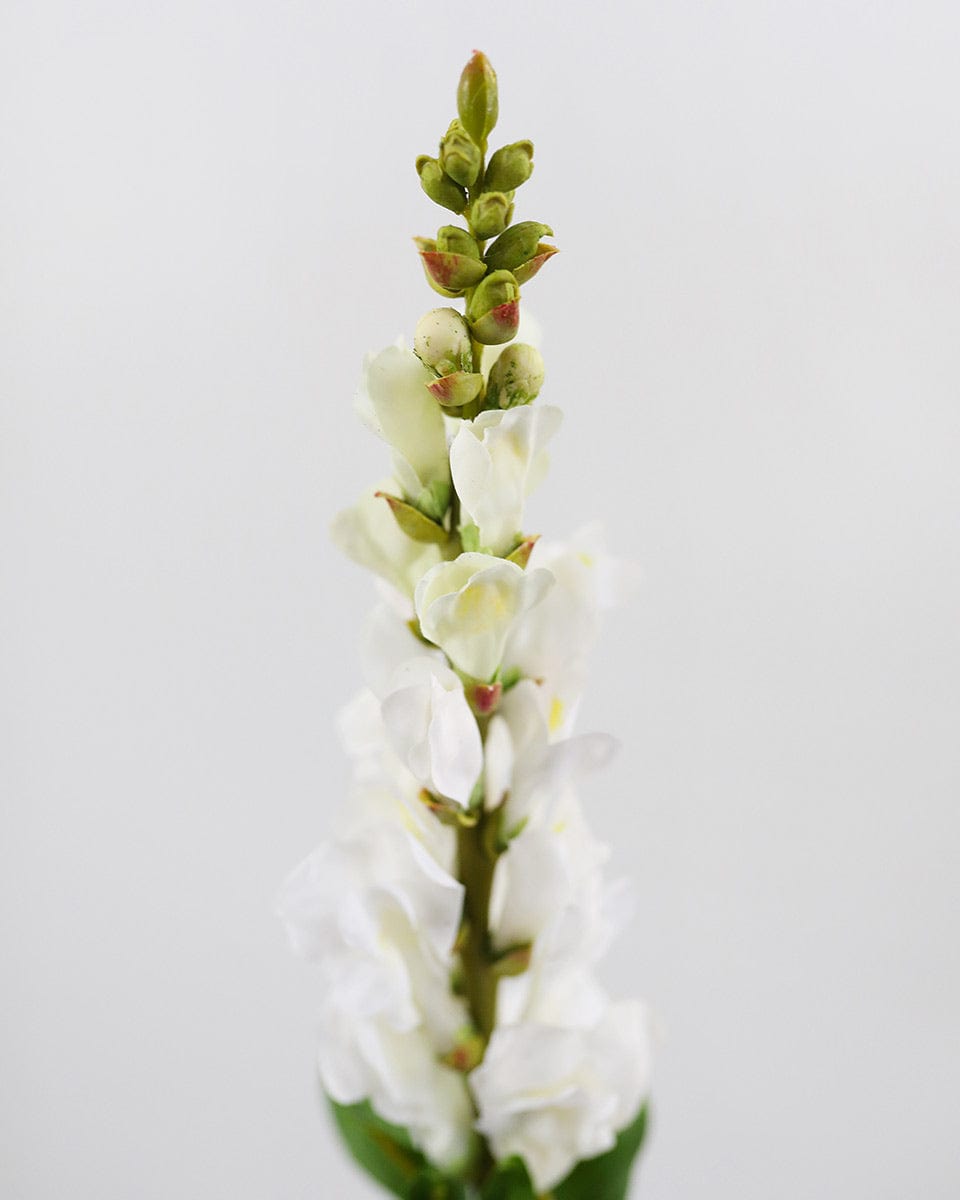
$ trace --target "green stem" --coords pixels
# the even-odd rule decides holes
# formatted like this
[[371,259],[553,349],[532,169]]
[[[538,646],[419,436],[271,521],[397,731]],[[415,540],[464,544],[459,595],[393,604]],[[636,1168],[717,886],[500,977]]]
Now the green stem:
[[490,950],[489,906],[496,861],[486,850],[486,827],[491,817],[485,813],[474,827],[459,827],[458,834],[459,877],[465,888],[464,905],[465,930],[462,941],[461,955],[465,992],[474,1025],[486,1045],[493,1031],[496,1021],[497,979],[492,966]]

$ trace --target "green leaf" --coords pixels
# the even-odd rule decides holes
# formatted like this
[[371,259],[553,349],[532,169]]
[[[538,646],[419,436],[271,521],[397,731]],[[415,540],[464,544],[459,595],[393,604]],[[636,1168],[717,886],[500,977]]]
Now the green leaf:
[[428,1197],[433,1200],[429,1191],[412,1192],[426,1174],[429,1179],[430,1169],[423,1155],[414,1147],[406,1130],[388,1123],[376,1115],[368,1102],[347,1106],[330,1101],[332,1112],[340,1134],[354,1158],[370,1175],[395,1195],[408,1200],[415,1194],[418,1200]]
[[643,1141],[647,1123],[647,1109],[643,1108],[633,1123],[621,1132],[613,1149],[598,1157],[581,1162],[565,1180],[550,1193],[552,1200],[626,1200],[632,1167]]
[[428,1169],[416,1179],[409,1193],[409,1200],[464,1200],[465,1194],[462,1183],[447,1179],[433,1169]]
[[480,1200],[537,1200],[527,1172],[520,1159],[511,1159],[498,1164],[496,1171],[487,1181],[481,1193]]

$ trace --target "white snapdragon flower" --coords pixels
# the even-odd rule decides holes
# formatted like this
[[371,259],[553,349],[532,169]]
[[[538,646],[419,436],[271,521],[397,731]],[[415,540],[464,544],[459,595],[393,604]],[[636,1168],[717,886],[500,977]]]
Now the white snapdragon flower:
[[392,690],[382,704],[383,721],[394,749],[423,787],[466,808],[483,766],[483,747],[477,722],[466,699],[461,681],[449,667],[419,656],[403,664],[395,673]]
[[561,793],[564,786],[573,783],[581,776],[606,764],[616,752],[618,743],[612,736],[602,733],[591,733],[552,742],[541,696],[542,685],[531,679],[522,679],[504,695],[497,713],[490,722],[485,747],[485,807],[495,808],[509,795],[507,822],[509,827],[528,820],[542,803],[551,805]]
[[433,487],[448,488],[450,476],[445,422],[441,408],[425,386],[435,378],[412,351],[404,348],[402,341],[366,358],[361,382],[356,397],[357,410],[366,424],[393,448],[394,454],[394,471],[406,498],[415,504],[423,492]]
[[436,1162],[450,1163],[463,1157],[470,1137],[470,1113],[463,1081],[438,1060],[455,1046],[457,1035],[468,1019],[464,1002],[452,994],[453,946],[461,919],[463,886],[440,866],[417,839],[397,824],[372,821],[351,836],[320,847],[286,879],[277,907],[297,952],[319,964],[325,993],[320,1051],[321,1078],[328,1093],[343,1105],[368,1099],[381,1117],[404,1125]]
[[585,821],[573,788],[565,786],[553,806],[541,808],[498,860],[490,906],[491,937],[496,950],[532,942],[533,950],[529,970],[500,982],[498,1012],[505,1025],[535,1018],[564,1023],[584,1020],[583,1010],[562,1016],[556,991],[567,989],[578,1004],[585,1003],[587,1018],[593,1011],[582,988],[568,989],[570,980],[583,978],[609,947],[633,911],[632,889],[624,881],[607,882],[603,870],[610,852],[593,834]]
[[422,801],[420,795],[423,785],[396,752],[387,733],[383,718],[381,701],[372,691],[363,688],[341,711],[338,718],[338,730],[345,750],[352,761],[356,788],[349,805],[334,824],[342,838],[375,837],[378,827],[400,828],[415,839],[443,871],[453,876],[456,872],[456,835],[451,827],[440,822]]
[[463,421],[450,447],[450,463],[454,484],[460,498],[463,521],[477,525],[480,546],[494,554],[509,554],[521,536],[525,499],[545,475],[548,463],[545,447],[560,426],[563,413],[556,407],[526,405],[504,411],[481,412],[473,421]]
[[380,1117],[407,1130],[414,1144],[434,1163],[453,1172],[460,1170],[471,1153],[474,1140],[472,1127],[474,1115],[462,1074],[439,1061],[432,1041],[423,1028],[400,1032],[384,1019],[362,1020],[345,1010],[325,1004],[319,1014],[320,1033],[318,1051],[321,1082],[326,1093],[339,1104],[350,1105],[368,1099]]
[[604,552],[602,529],[596,524],[580,530],[568,543],[542,539],[535,544],[528,566],[549,570],[557,582],[533,615],[521,619],[513,629],[504,653],[504,666],[519,669],[524,675],[541,681],[539,696],[553,738],[568,736],[574,723],[591,650],[595,644],[602,612],[627,599],[636,590],[638,573],[634,566]]
[[609,1006],[601,1020],[591,1028],[570,1029],[532,1022],[495,1029],[483,1062],[469,1078],[479,1109],[478,1129],[487,1136],[497,1160],[518,1155],[524,1160],[538,1195],[560,1183],[578,1162],[611,1150],[618,1134],[635,1118],[649,1089],[650,1060],[649,1037],[644,1009],[639,1004],[628,1002]]
[[[406,535],[398,526],[386,502],[371,491],[363,495],[354,507],[339,513],[332,524],[331,533],[334,542],[348,557],[379,575],[405,596],[412,597],[416,584],[429,569],[441,559],[438,545],[418,542]],[[379,489],[391,493],[399,489],[391,479]]]
[[427,572],[415,590],[415,607],[424,636],[443,649],[455,666],[468,675],[483,681],[490,680],[502,662],[504,647],[514,625],[521,616],[539,602],[550,589],[553,579],[548,571],[523,569],[516,564],[480,553],[466,552],[453,561],[440,563]]

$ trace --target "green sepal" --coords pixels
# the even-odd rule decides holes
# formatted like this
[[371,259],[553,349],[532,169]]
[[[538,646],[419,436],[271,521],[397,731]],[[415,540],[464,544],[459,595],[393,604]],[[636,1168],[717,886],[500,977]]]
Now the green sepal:
[[[529,969],[533,950],[533,943],[528,941],[511,946],[495,955],[491,964],[494,974],[499,977],[512,977],[521,975]],[[502,852],[508,844],[498,845],[498,852]]]
[[462,547],[464,552],[479,552],[481,548],[479,538],[479,529],[477,525],[473,524],[465,524],[460,527],[460,535]]
[[519,284],[524,284],[534,277],[546,262],[559,252],[557,247],[542,242],[538,245],[536,254],[525,262],[516,267],[513,272]]
[[504,693],[515,687],[523,677],[521,668],[514,666],[502,672],[500,677]]
[[465,809],[456,802],[435,794],[428,789],[422,788],[418,794],[418,798],[422,804],[432,812],[442,824],[452,827],[473,828],[479,823],[479,811],[472,808]]
[[540,536],[541,535],[537,534],[522,539],[512,552],[506,556],[507,560],[516,564],[525,569],[528,563],[534,547]]
[[429,518],[437,522],[441,521],[449,508],[452,494],[452,485],[448,480],[440,479],[435,479],[426,488],[422,489],[415,501],[416,508]]
[[390,494],[378,491],[375,496],[383,499],[387,502],[399,528],[409,537],[418,542],[440,544],[446,541],[449,536],[445,529],[427,516],[417,508]]
[[592,1159],[581,1162],[561,1184],[552,1190],[553,1200],[626,1200],[632,1168],[645,1136],[647,1124],[647,1110],[645,1106],[633,1122],[618,1135],[615,1146],[608,1152]]

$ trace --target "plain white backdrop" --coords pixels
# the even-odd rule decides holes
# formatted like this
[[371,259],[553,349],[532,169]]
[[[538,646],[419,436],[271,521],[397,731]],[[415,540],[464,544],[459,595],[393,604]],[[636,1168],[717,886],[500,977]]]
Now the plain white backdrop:
[[634,1195],[644,1200],[951,1200],[959,1194],[960,952],[960,8],[945,2],[403,4],[332,0],[172,0],[166,3],[0,1],[0,790],[0,1195],[9,1200],[358,1200],[375,1195],[337,1148],[318,1104],[313,1065],[315,986],[289,953],[270,909],[277,882],[323,835],[347,784],[333,716],[360,680],[355,643],[372,587],[327,541],[330,516],[382,473],[385,452],[355,421],[351,400],[362,354],[406,333],[431,303],[409,237],[434,232],[438,211],[420,194],[412,161],[434,147],[452,114],[457,75],[475,45],[488,51],[501,77],[502,140],[534,139],[537,172],[519,194],[519,216],[551,223],[563,252],[524,293],[545,329],[546,397],[568,414],[528,527],[558,534],[601,516],[615,548],[643,564],[642,596],[608,625],[581,725],[618,733],[624,751],[589,792],[596,822],[639,891],[638,919],[607,965],[612,988],[649,998],[662,1022],[653,1132]]

